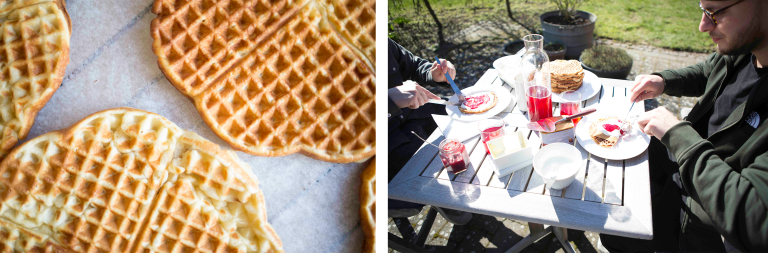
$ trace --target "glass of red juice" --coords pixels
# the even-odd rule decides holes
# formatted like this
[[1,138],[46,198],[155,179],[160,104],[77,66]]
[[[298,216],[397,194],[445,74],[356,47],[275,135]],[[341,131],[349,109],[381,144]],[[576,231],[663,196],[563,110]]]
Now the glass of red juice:
[[[581,95],[578,91],[570,90],[564,92],[560,94],[560,101],[561,99],[560,108],[560,115],[563,116],[568,115],[572,115],[580,112],[581,106]],[[572,119],[574,126],[580,121],[581,117]]]
[[541,119],[552,117],[552,109],[551,90],[547,87],[539,85],[532,85],[527,87],[526,93],[528,109],[528,113],[530,122],[535,122]]
[[481,136],[483,144],[487,153],[490,154],[489,150],[486,144],[486,142],[491,140],[505,135],[504,128],[505,123],[503,119],[495,116],[490,118],[479,121],[478,126],[479,131],[481,132]]
[[460,173],[466,171],[468,167],[469,163],[469,158],[464,144],[456,139],[446,139],[441,142],[439,146],[439,155],[441,160],[448,172],[455,173]]

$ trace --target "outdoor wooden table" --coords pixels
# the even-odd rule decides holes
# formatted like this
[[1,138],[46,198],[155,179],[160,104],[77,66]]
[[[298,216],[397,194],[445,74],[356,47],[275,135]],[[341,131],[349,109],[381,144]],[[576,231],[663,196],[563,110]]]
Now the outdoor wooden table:
[[[588,153],[578,143],[574,146],[581,151],[583,160],[575,180],[564,190],[551,190],[546,188],[543,179],[528,166],[504,177],[498,177],[494,170],[494,164],[486,153],[479,135],[464,142],[470,157],[470,165],[466,172],[453,174],[446,171],[439,157],[437,148],[425,143],[388,185],[389,198],[528,222],[531,229],[530,234],[507,252],[517,252],[553,231],[567,252],[574,252],[566,237],[568,228],[649,240],[653,238],[648,158],[647,150],[633,158],[625,160],[608,160]],[[584,108],[592,108],[601,102],[615,103],[627,95],[627,87],[633,85],[631,81],[601,78],[602,91],[582,104]],[[512,87],[498,78],[495,69],[489,69],[475,85],[502,86],[513,92]],[[498,114],[507,121],[514,120],[527,122],[527,117],[516,108],[512,112]],[[533,143],[540,143],[537,133],[526,129],[507,128],[507,135],[510,129],[521,131]],[[444,138],[439,128],[426,141],[438,146]],[[643,101],[638,101],[633,110],[644,107]],[[542,224],[551,225],[545,229]],[[555,109],[556,116],[559,109]]]

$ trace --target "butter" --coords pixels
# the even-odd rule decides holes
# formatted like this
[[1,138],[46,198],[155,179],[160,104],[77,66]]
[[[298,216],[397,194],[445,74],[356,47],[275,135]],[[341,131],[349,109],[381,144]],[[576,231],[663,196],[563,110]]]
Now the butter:
[[[495,157],[499,157],[505,154],[506,152],[505,144],[502,140],[502,142],[490,142],[492,141],[486,142],[486,146],[487,145],[489,150],[492,154]],[[507,138],[507,136],[503,136],[502,138]]]

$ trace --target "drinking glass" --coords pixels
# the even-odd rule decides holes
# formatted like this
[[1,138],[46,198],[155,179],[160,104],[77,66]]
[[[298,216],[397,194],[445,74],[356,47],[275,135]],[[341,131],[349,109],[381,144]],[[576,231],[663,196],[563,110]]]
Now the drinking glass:
[[441,160],[448,172],[455,173],[460,173],[466,171],[468,167],[469,163],[469,158],[464,144],[457,139],[453,138],[454,139],[446,139],[441,142],[439,146],[439,155]]
[[[561,99],[560,108],[560,115],[564,116],[568,115],[572,115],[580,112],[581,106],[581,94],[578,92],[573,90],[569,90],[560,94],[560,101]],[[574,126],[580,121],[581,117],[572,119]]]
[[490,118],[479,121],[478,128],[481,134],[482,141],[487,153],[490,154],[489,150],[486,144],[486,142],[499,137],[504,136],[504,126],[505,124],[503,119],[495,116]]

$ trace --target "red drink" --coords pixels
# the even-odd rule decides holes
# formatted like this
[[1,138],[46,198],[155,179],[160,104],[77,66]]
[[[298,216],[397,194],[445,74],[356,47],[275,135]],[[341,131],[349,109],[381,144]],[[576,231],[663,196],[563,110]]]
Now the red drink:
[[543,119],[547,118],[552,117],[552,106],[551,93],[549,89],[543,86],[536,85],[528,88],[528,92],[526,92],[526,96],[528,99],[528,109],[530,122],[534,122]]
[[[576,102],[562,102],[560,105],[560,113],[562,116],[571,115],[578,113],[580,110],[579,111],[580,105]],[[572,119],[574,126],[579,122],[581,117],[577,118]]]
[[491,127],[484,130],[483,129],[482,135],[483,139],[483,143],[487,153],[490,154],[490,152],[487,145],[485,144],[486,142],[504,135],[502,128],[503,127]]
[[440,150],[439,154],[442,162],[446,168],[448,172],[455,173],[460,173],[466,171],[469,163],[469,158],[464,145],[457,140],[453,139],[447,139],[442,142],[440,146]]

